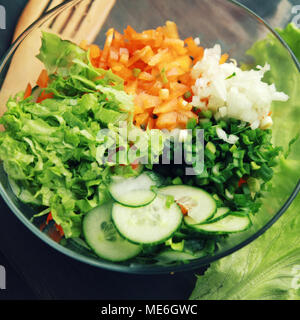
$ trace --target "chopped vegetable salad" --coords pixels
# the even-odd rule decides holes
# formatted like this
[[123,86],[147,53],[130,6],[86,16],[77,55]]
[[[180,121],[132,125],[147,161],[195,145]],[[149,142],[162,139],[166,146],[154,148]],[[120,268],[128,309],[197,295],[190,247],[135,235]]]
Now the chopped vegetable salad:
[[[80,46],[49,33],[42,33],[42,44],[38,58],[45,66],[35,84],[29,83],[24,91],[9,99],[6,112],[0,121],[6,129],[0,135],[0,157],[14,193],[19,200],[33,207],[33,220],[40,222],[41,230],[46,231],[58,242],[70,241],[104,259],[117,262],[130,261],[145,264],[171,264],[189,261],[216,252],[219,239],[251,228],[253,215],[258,213],[263,192],[268,190],[281,148],[272,145],[272,101],[286,101],[288,96],[276,90],[275,84],[268,84],[263,81],[264,73],[269,71],[268,64],[249,70],[241,69],[227,53],[222,54],[219,44],[210,49],[201,47],[200,38],[181,39],[175,22],[167,21],[165,26],[139,33],[129,26],[121,33],[109,28],[103,48],[83,40]],[[202,158],[203,164],[198,171],[198,164]],[[197,143],[200,135],[203,143]],[[178,161],[178,152],[183,161]],[[187,174],[189,168],[194,174]]]

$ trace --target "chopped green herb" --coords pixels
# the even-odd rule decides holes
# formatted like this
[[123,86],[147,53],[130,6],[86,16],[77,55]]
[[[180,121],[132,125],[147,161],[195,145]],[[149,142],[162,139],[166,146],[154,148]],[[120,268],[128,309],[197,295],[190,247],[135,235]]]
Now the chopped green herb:
[[161,74],[160,72],[162,80],[164,84],[167,84],[168,82],[168,78],[167,78],[165,69],[164,67],[161,71]]
[[183,184],[182,179],[179,177],[177,177],[173,179],[172,182],[173,185],[179,185]]
[[135,68],[131,71],[133,72],[133,75],[136,79],[138,77],[141,72],[141,69],[137,68]]
[[174,197],[169,195],[166,197],[166,207],[168,208],[172,207],[171,206],[174,202]]
[[184,98],[187,100],[191,98],[192,94],[190,91],[188,91],[184,94]]
[[231,75],[226,78],[226,80],[229,79],[234,78],[232,77],[236,76],[236,72],[233,72]]
[[212,111],[210,110],[204,110],[200,113],[206,118],[209,119],[212,117]]
[[194,118],[192,118],[188,120],[187,125],[187,129],[194,129],[197,124],[197,120]]

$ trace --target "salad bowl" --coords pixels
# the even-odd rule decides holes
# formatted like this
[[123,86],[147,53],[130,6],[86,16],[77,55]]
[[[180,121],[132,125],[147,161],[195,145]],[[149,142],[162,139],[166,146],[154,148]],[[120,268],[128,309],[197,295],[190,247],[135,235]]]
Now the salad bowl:
[[[242,67],[270,64],[272,69],[266,74],[265,81],[276,85],[276,89],[288,95],[289,99],[285,102],[274,102],[272,108],[273,128],[272,142],[275,146],[282,147],[283,151],[275,169],[273,178],[264,191],[259,210],[253,217],[251,226],[241,233],[233,233],[228,236],[220,238],[214,251],[194,259],[187,259],[180,263],[172,263],[162,260],[158,263],[146,259],[130,260],[123,262],[110,262],[95,255],[86,243],[79,238],[75,240],[61,239],[59,243],[50,236],[44,218],[31,219],[37,212],[38,208],[23,203],[16,196],[9,178],[2,164],[0,170],[0,192],[2,197],[16,216],[22,221],[24,225],[40,239],[55,249],[72,258],[97,267],[121,272],[145,274],[165,273],[192,270],[205,266],[238,250],[258,238],[282,216],[296,196],[300,188],[299,176],[290,174],[291,168],[299,160],[300,150],[300,142],[295,138],[299,129],[299,121],[300,111],[296,92],[300,92],[299,73],[300,68],[299,63],[288,46],[278,33],[259,17],[245,7],[234,1],[216,0],[212,1],[204,0],[193,0],[186,2],[182,0],[149,1],[144,0],[137,1],[117,1],[94,42],[100,47],[104,46],[106,30],[113,28],[121,32],[130,24],[135,30],[139,31],[155,28],[163,24],[168,20],[175,21],[182,38],[192,37],[200,39],[201,45],[207,48],[213,47],[216,43],[220,44],[223,50]],[[9,65],[17,51],[19,46],[25,43],[27,38],[34,33],[41,33],[49,22],[59,16],[61,12],[74,9],[78,3],[86,2],[88,6],[91,1],[74,1],[68,1],[48,12],[28,28],[12,45],[3,59],[0,66],[0,84],[4,83]],[[28,77],[24,76],[24,83],[18,81],[19,89],[14,86],[7,89],[6,96],[12,96],[25,88],[28,82]],[[38,51],[33,50],[31,59],[36,59]]]

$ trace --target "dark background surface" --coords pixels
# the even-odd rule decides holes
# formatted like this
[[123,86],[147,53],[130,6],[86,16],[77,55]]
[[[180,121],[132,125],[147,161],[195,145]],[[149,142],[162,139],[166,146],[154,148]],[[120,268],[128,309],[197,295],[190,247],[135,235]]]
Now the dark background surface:
[[[202,270],[171,275],[129,275],[98,269],[73,260],[52,249],[31,233],[10,211],[4,201],[0,198],[0,264],[6,268],[6,290],[0,290],[0,300],[7,299],[95,299],[103,300],[116,299],[187,299],[193,289],[196,278],[195,274],[199,274]],[[0,30],[0,58],[4,54],[9,46],[15,25],[27,1],[23,0],[0,0],[0,4],[6,8],[6,30]],[[274,26],[283,26],[291,17],[274,17],[278,4],[288,0],[241,0],[241,2],[266,19]],[[289,0],[293,4],[300,4],[300,0]]]

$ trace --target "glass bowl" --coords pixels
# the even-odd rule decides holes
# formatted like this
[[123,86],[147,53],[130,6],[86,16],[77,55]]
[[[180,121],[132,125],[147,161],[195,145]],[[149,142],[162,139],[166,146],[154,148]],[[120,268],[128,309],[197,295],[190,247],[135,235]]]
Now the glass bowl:
[[[256,41],[268,38],[268,52],[278,59],[278,63],[285,72],[281,72],[282,81],[276,84],[278,91],[283,91],[289,95],[294,90],[299,92],[299,81],[295,81],[293,87],[287,85],[294,79],[298,79],[300,67],[298,62],[287,45],[272,28],[265,23],[262,19],[246,8],[234,1],[218,0],[166,0],[162,1],[152,0],[124,0],[116,2],[94,42],[101,46],[104,42],[106,30],[111,27],[121,31],[129,24],[139,31],[156,27],[164,24],[166,20],[171,20],[177,23],[181,37],[200,37],[203,47],[211,47],[216,43],[221,43],[222,51],[229,53],[230,57],[241,63],[252,63],[251,58],[246,53]],[[70,257],[88,264],[98,267],[121,272],[147,274],[176,272],[197,269],[238,250],[251,242],[264,233],[286,210],[296,196],[300,188],[299,175],[288,175],[290,168],[287,163],[278,167],[274,177],[272,190],[266,194],[261,208],[254,218],[253,225],[250,229],[244,232],[232,235],[222,240],[219,244],[218,251],[212,255],[193,260],[188,264],[165,266],[135,264],[129,263],[112,263],[96,257],[83,247],[75,245],[66,241],[62,244],[54,241],[45,233],[40,230],[40,221],[31,222],[30,219],[36,211],[31,207],[20,202],[11,190],[8,178],[1,165],[0,170],[0,193],[14,214],[39,238],[52,247]],[[92,9],[93,0],[74,0],[65,2],[44,15],[27,29],[16,41],[7,52],[0,65],[0,84],[6,96],[12,95],[26,87],[30,71],[24,71],[25,76],[18,80],[17,84],[11,87],[3,86],[11,60],[17,55],[21,46],[30,46],[29,39],[34,33],[38,33],[57,18],[60,13],[66,10],[72,11],[79,2],[84,10]],[[299,127],[300,108],[294,100],[283,103],[275,103],[273,107],[274,131],[274,144],[286,147],[288,143],[294,136]],[[290,161],[298,161],[300,152],[300,141],[294,145],[293,151],[290,155]],[[30,59],[35,59],[39,46],[31,48]],[[263,54],[260,58],[260,64],[265,63]],[[22,62],[26,67],[26,61]],[[268,79],[272,79],[271,73]]]

